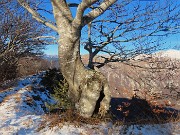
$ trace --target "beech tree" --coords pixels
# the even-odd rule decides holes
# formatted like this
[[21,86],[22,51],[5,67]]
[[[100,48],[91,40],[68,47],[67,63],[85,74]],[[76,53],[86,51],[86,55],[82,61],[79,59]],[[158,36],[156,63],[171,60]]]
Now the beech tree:
[[86,69],[83,64],[81,60],[80,53],[80,45],[81,31],[83,27],[106,11],[106,9],[116,2],[116,0],[102,1],[97,8],[94,9],[85,15],[84,14],[85,10],[89,7],[100,1],[97,0],[84,0],[78,5],[75,17],[73,18],[70,8],[68,4],[65,0],[52,0],[51,3],[52,4],[54,17],[56,21],[56,25],[53,24],[41,18],[40,14],[33,9],[25,0],[18,0],[19,3],[30,12],[35,19],[56,31],[60,36],[58,43],[59,43],[59,59],[61,71],[67,81],[69,85],[69,96],[71,100],[75,103],[76,108],[80,114],[85,117],[91,117],[94,111],[96,106],[96,102],[97,102],[100,96],[101,91],[103,91],[104,95],[103,99],[101,100],[99,112],[104,114],[109,108],[110,100],[110,95],[109,88],[107,80],[99,71],[91,70]]
[[[59,37],[58,43],[59,45],[58,54],[59,52],[59,59],[61,71],[63,75],[67,81],[69,85],[69,96],[79,113],[84,117],[91,117],[96,107],[100,106],[98,111],[102,116],[106,113],[109,108],[110,101],[111,97],[107,80],[104,75],[95,68],[95,70],[87,69],[83,64],[81,60],[80,53],[80,47],[81,31],[86,25],[90,24],[111,7],[118,0],[83,0],[78,3],[67,3],[70,1],[62,0],[51,0],[51,5],[52,5],[55,22],[48,20],[44,17],[42,15],[40,11],[44,10],[44,11],[49,13],[50,11],[35,6],[28,1],[24,0],[17,0],[21,5],[32,14],[32,17],[41,23],[49,27],[58,33]],[[110,37],[106,34],[110,34],[116,36],[122,36],[120,35],[114,34],[117,30],[121,29],[122,24],[130,25],[130,27],[122,29],[123,34],[123,30],[128,31],[133,31],[135,26],[136,25],[131,23],[136,21],[130,14],[130,18],[127,17],[127,21],[118,22],[114,21],[108,21],[117,25],[114,30],[109,33],[105,30],[106,35],[102,35],[107,38],[107,42],[98,43],[98,46],[93,44],[85,45],[86,49],[92,54],[92,51],[95,50],[95,53],[93,53],[93,57],[108,44],[112,41],[114,41],[115,37]],[[118,11],[116,15],[121,12],[127,12],[119,9],[124,6],[126,6],[133,1],[124,2],[126,1],[118,1],[119,5],[120,6],[110,10],[116,10]],[[72,8],[71,7],[77,7],[76,9],[75,16]],[[124,14],[124,16],[118,16],[118,19],[126,18]],[[100,29],[100,34],[104,34],[103,29]],[[148,29],[150,23],[144,26]],[[150,18],[145,21],[151,21]],[[144,37],[152,34],[144,35]],[[88,43],[91,43],[90,38]],[[134,37],[133,40],[137,40]],[[114,20],[117,19],[115,16]],[[143,26],[138,26],[140,28]],[[116,13],[116,11],[113,12]]]

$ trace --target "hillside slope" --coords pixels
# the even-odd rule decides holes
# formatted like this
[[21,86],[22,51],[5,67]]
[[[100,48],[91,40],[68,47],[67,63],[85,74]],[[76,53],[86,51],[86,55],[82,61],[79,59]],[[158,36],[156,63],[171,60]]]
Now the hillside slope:
[[[43,74],[43,73],[37,75],[29,76],[25,78],[20,79],[15,87],[9,88],[0,92],[0,135],[15,135],[13,134],[23,135],[29,134],[30,135],[34,134],[37,135],[56,135],[60,134],[67,135],[76,135],[80,134],[87,135],[93,135],[102,134],[106,135],[111,134],[128,134],[157,135],[161,135],[178,134],[180,127],[180,123],[154,124],[156,125],[136,125],[128,126],[124,125],[120,126],[115,126],[110,123],[104,123],[97,125],[91,125],[85,124],[77,127],[72,124],[65,123],[61,128],[57,127],[52,128],[48,127],[48,121],[44,122],[45,114],[47,110],[45,103],[53,103],[55,102],[51,97],[47,90],[41,85],[39,83]],[[43,122],[47,124],[42,130],[38,130]]]
[[[168,51],[163,51],[155,53],[151,55],[143,55],[143,54],[136,57],[128,62],[117,62],[109,63],[104,66],[100,69],[102,73],[106,76],[109,82],[112,97],[132,98],[132,97],[135,93],[142,98],[145,98],[149,100],[153,98],[153,100],[155,99],[161,104],[164,102],[170,102],[169,106],[174,105],[175,109],[180,109],[180,50],[166,50]],[[85,64],[87,64],[88,56],[86,55],[81,57],[83,58],[82,59]],[[95,61],[102,62],[104,61],[102,60],[104,59],[96,57]]]

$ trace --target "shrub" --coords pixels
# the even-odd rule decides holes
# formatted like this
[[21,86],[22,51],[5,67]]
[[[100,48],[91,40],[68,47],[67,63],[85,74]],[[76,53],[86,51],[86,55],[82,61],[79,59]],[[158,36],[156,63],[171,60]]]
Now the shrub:
[[49,91],[50,89],[50,93],[53,94],[54,94],[54,88],[58,87],[59,82],[61,81],[61,83],[64,79],[63,75],[60,73],[58,69],[54,68],[53,69],[49,69],[48,72],[47,70],[44,76],[41,81],[41,84],[45,86]]
[[51,112],[55,110],[59,110],[58,109],[62,111],[69,110],[69,109],[73,109],[73,105],[71,101],[68,96],[68,91],[69,87],[67,82],[64,78],[64,80],[61,80],[58,84],[56,88],[55,86],[54,90],[53,88],[54,94],[50,94],[55,98],[56,102],[57,100],[56,104],[50,106],[51,109],[49,109]]
[[14,79],[16,78],[17,70],[16,71],[17,67],[17,66],[15,62],[14,62],[15,60],[14,59],[9,57],[8,59],[7,57],[7,60],[2,59],[4,58],[0,58],[0,82],[5,82],[3,81]]
[[68,91],[69,87],[67,82],[63,76],[61,72],[57,71],[59,70],[55,68],[51,69],[48,70],[45,75],[42,79],[41,83],[48,89],[49,89],[52,97],[57,101],[56,104],[51,105],[47,104],[46,105],[50,112],[57,112],[59,110],[65,110],[72,109],[73,107],[73,105],[71,101],[68,96]]

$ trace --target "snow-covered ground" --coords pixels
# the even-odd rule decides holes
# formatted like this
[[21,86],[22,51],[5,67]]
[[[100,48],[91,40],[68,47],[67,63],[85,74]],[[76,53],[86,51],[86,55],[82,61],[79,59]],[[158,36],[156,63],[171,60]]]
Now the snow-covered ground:
[[50,96],[48,92],[39,83],[43,74],[37,75],[29,76],[18,81],[17,87],[10,88],[4,91],[0,92],[0,135],[27,135],[25,134],[34,135],[60,135],[58,134],[67,135],[112,135],[110,134],[117,135],[121,134],[126,135],[166,135],[176,135],[180,134],[180,123],[173,123],[154,125],[139,125],[119,126],[115,126],[110,123],[104,123],[97,125],[88,125],[84,124],[83,126],[77,127],[67,123],[59,127],[50,128],[47,126],[38,132],[39,127],[43,121],[43,117],[45,113],[46,108],[44,103],[53,103],[54,101]]
[[22,134],[30,134],[34,132],[42,120],[41,117],[44,113],[45,106],[45,102],[50,103],[54,101],[49,97],[49,95],[47,91],[41,91],[37,90],[43,88],[39,85],[40,79],[41,81],[40,76],[36,75],[32,76],[30,76],[22,79],[18,81],[17,87],[11,88],[4,91],[0,93],[0,134],[17,134],[15,133]]

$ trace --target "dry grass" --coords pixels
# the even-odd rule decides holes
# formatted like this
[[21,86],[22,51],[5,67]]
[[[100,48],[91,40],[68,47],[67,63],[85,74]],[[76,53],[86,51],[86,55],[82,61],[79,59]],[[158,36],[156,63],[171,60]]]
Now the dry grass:
[[9,91],[11,87],[13,87],[17,86],[18,79],[14,79],[14,80],[7,81],[3,83],[0,83],[0,94],[2,92]]
[[21,94],[17,93],[15,94],[14,95],[14,96],[16,103],[20,103],[21,99]]
[[[180,122],[180,114],[176,112],[166,110],[162,107],[157,106],[155,107],[148,102],[141,102],[143,103],[135,102],[131,102],[131,104],[125,104],[125,112],[129,112],[126,114],[122,112],[117,115],[124,115],[122,119],[114,119],[114,113],[110,112],[103,118],[102,118],[97,115],[92,116],[94,117],[88,118],[84,118],[78,114],[75,110],[70,109],[65,111],[60,110],[55,113],[50,113],[46,114],[43,118],[44,120],[39,128],[40,131],[42,129],[47,126],[51,128],[59,126],[61,129],[66,122],[71,124],[77,127],[83,126],[84,124],[93,125],[97,125],[102,123],[103,122],[111,122],[116,126],[124,125],[139,124],[160,124],[172,122]],[[134,111],[137,107],[138,111]]]
[[51,113],[44,115],[43,119],[45,120],[41,123],[41,124],[38,130],[38,131],[42,129],[47,126],[51,128],[58,126],[60,128],[62,128],[65,123],[73,124],[75,127],[79,127],[85,124],[93,125],[97,125],[103,122],[109,121],[108,120],[108,118],[103,118],[97,117],[99,116],[89,118],[85,118],[79,115],[75,110],[70,109],[68,110],[64,111],[66,112]]
[[27,104],[27,105],[32,106],[34,103],[34,99],[32,97],[28,96],[26,96],[25,101]]
[[178,110],[171,108],[170,107],[171,104],[164,102],[167,104],[159,104],[142,99],[138,97],[132,97],[132,99],[126,99],[116,98],[112,99],[111,107],[111,111],[114,119],[113,122],[115,125],[129,124],[159,124],[171,122],[176,122],[180,120],[180,115]]
[[28,91],[33,91],[34,87],[32,85],[28,85],[24,88]]
[[2,103],[7,101],[13,98],[14,98],[16,103],[19,103],[21,100],[21,94],[17,93],[13,95],[14,96],[10,95],[6,96],[3,101]]

